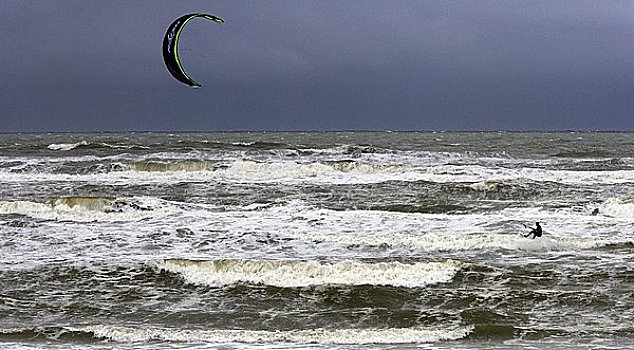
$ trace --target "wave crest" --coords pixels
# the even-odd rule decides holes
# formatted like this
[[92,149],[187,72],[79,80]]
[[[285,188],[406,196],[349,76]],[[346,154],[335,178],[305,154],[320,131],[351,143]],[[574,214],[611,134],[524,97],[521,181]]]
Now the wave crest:
[[612,217],[625,218],[629,219],[634,218],[634,199],[610,198],[603,203],[600,207],[599,212]]
[[80,222],[99,221],[123,221],[138,220],[157,215],[156,211],[149,205],[141,200],[133,199],[123,199],[108,197],[63,197],[42,202],[24,201],[0,201],[0,214],[15,214],[22,215],[37,219],[48,220],[59,220]]
[[410,328],[368,329],[339,329],[335,330],[317,329],[278,331],[246,330],[193,330],[159,329],[153,328],[147,329],[99,325],[78,328],[73,330],[93,333],[96,338],[107,339],[122,342],[143,342],[153,340],[187,342],[236,343],[258,344],[267,343],[325,344],[345,344],[349,345],[426,343],[447,340],[455,340],[464,338],[470,334],[474,327],[459,327],[451,329],[425,328],[420,327]]
[[188,171],[199,171],[216,170],[219,166],[218,162],[197,160],[191,160],[187,161],[169,162],[147,161],[132,162],[127,164],[132,170],[140,172],[165,172]]
[[462,263],[449,260],[442,262],[433,262],[409,264],[394,262],[367,263],[352,261],[345,261],[334,263],[322,263],[314,261],[273,261],[251,260],[217,260],[203,261],[180,259],[168,259],[154,262],[154,266],[158,269],[178,274],[189,283],[214,287],[246,283],[290,288],[323,285],[387,285],[412,288],[425,286],[438,283],[449,282],[462,267]]
[[68,143],[50,144],[46,147],[50,150],[59,151],[69,151],[77,149],[97,149],[101,148],[112,149],[128,149],[126,150],[135,149],[149,149],[149,147],[138,145],[116,145],[100,142],[89,142],[85,140],[75,143]]

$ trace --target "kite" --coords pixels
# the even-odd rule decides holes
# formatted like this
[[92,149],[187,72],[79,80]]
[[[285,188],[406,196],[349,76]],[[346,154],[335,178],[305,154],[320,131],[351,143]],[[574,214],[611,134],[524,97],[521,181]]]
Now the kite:
[[197,17],[201,17],[213,22],[220,23],[224,23],[224,20],[215,16],[207,14],[188,14],[180,17],[173,22],[168,28],[163,41],[162,51],[166,67],[173,77],[185,84],[194,88],[200,87],[201,85],[195,81],[184,71],[178,55],[178,44],[181,32],[186,24],[191,20]]

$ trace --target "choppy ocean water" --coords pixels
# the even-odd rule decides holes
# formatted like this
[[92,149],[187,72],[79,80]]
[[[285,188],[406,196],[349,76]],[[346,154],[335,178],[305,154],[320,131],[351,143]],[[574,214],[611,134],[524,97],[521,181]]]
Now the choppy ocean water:
[[[457,348],[618,349],[634,347],[634,133],[353,133],[244,133],[0,134],[0,348],[291,349],[448,349]],[[535,222],[541,222],[545,236],[534,240],[522,237]]]

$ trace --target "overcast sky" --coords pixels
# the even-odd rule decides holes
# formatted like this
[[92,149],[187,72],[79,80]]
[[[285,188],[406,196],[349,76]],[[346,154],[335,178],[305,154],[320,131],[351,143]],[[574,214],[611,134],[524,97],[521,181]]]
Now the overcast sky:
[[[0,131],[233,130],[634,130],[634,1],[585,0],[465,1],[277,0],[262,1],[108,0],[1,0],[0,11]],[[172,78],[165,67],[160,49],[166,28],[176,17],[193,12],[211,13],[226,20],[222,26],[199,18],[190,22],[181,35],[180,57],[187,72],[204,86],[194,90]]]

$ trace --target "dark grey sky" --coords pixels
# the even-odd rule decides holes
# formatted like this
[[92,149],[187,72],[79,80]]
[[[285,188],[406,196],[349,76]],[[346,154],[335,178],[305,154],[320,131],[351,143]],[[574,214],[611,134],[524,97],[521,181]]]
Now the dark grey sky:
[[[266,1],[52,0],[1,0],[0,5],[0,131],[169,130],[597,130],[634,130],[634,1],[583,0],[465,1],[275,0]],[[227,20],[222,26],[198,18],[190,23],[182,33],[180,56],[187,72],[204,87],[195,91],[172,78],[164,67],[160,46],[167,26],[180,15],[193,12],[209,12]]]

